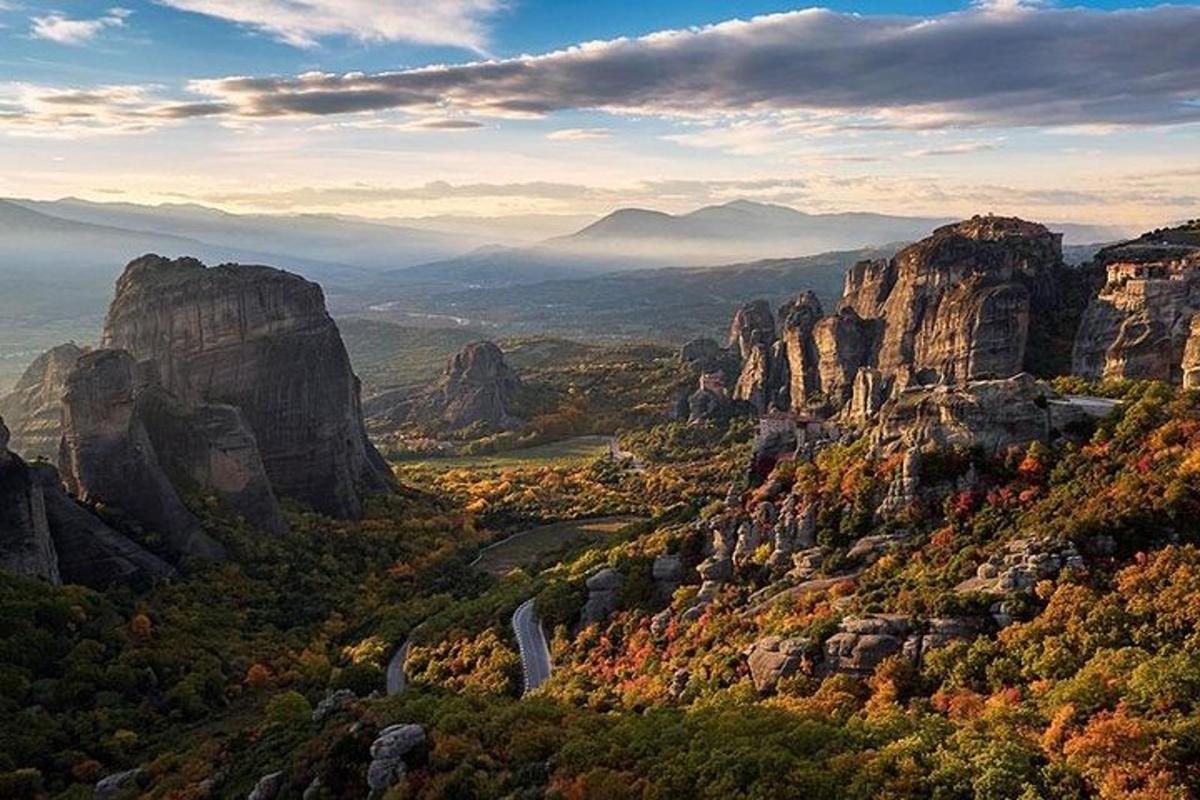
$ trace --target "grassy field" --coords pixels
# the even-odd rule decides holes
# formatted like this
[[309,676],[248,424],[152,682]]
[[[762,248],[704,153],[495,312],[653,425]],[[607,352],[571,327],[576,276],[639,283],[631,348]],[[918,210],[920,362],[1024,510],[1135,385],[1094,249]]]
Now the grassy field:
[[402,470],[449,469],[467,469],[483,471],[534,468],[542,466],[560,466],[593,461],[606,455],[609,451],[608,438],[603,436],[581,436],[545,445],[493,454],[454,456],[397,461],[396,465]]
[[640,519],[636,517],[610,517],[606,518],[566,521],[538,527],[516,534],[484,550],[476,564],[476,568],[495,576],[501,576],[518,567],[528,567],[549,556],[585,542],[601,540],[618,532]]

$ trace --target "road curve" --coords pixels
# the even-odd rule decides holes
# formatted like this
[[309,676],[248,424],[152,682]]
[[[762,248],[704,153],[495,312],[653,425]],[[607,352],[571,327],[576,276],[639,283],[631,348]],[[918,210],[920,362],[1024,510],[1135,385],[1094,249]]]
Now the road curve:
[[399,647],[389,662],[386,671],[386,694],[390,696],[401,693],[406,689],[406,676],[404,670],[404,666],[410,646],[411,640],[407,638],[404,643]]
[[517,608],[512,617],[512,625],[518,643],[523,669],[524,689],[522,694],[527,694],[537,688],[551,676],[552,668],[549,650],[541,624],[536,614],[534,599],[530,599]]

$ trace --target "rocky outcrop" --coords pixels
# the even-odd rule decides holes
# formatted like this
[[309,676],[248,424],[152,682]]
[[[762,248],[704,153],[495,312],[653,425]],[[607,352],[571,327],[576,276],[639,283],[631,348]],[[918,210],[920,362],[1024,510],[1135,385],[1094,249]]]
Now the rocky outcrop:
[[371,760],[367,776],[368,785],[374,796],[384,792],[404,779],[408,771],[409,761],[419,749],[425,745],[427,739],[425,730],[422,726],[414,724],[396,724],[383,729],[377,736],[370,749]]
[[602,622],[617,609],[620,591],[624,584],[625,578],[620,572],[608,566],[587,579],[588,598],[582,610],[580,622],[581,626]]
[[655,590],[655,597],[661,601],[669,601],[683,580],[683,565],[681,557],[677,554],[661,554],[655,558],[652,567],[652,574]]
[[1035,441],[1049,441],[1090,419],[1089,411],[1068,399],[1061,398],[1046,384],[1025,373],[1007,379],[976,381],[957,386],[942,385],[909,389],[888,400],[879,412],[877,427],[872,432],[876,445],[885,451],[923,447],[927,445],[977,447],[994,452],[1014,446],[1025,446]]
[[980,564],[974,577],[965,581],[956,588],[959,592],[975,592],[1003,594],[1031,589],[1039,580],[1052,578],[1065,569],[1078,569],[1084,566],[1083,558],[1073,544],[1055,542],[1051,540],[1023,539],[1008,544],[1002,551]]
[[731,324],[728,340],[728,346],[739,355],[744,361],[748,359],[754,346],[764,343],[769,345],[776,340],[775,319],[766,300],[757,300],[744,305],[737,311]]
[[824,665],[827,671],[867,678],[886,658],[902,653],[911,628],[905,618],[899,615],[874,614],[862,617],[848,618],[841,623],[837,632],[826,641],[824,651]]
[[512,416],[511,411],[521,384],[519,378],[507,364],[499,347],[488,340],[467,345],[449,361],[432,401],[439,416],[454,428],[464,428],[476,425],[483,425],[490,429],[516,428],[521,422]]
[[362,421],[358,381],[353,373],[337,327],[327,312],[321,287],[286,272],[263,266],[224,265],[208,268],[194,259],[171,260],[149,255],[131,262],[117,282],[117,291],[104,326],[103,346],[127,350],[136,360],[154,363],[163,387],[186,406],[209,404],[232,406],[240,412],[253,434],[274,493],[307,503],[319,511],[338,517],[360,517],[365,493],[386,490],[391,486],[390,471],[368,440]]
[[1191,389],[1200,388],[1200,313],[1192,318],[1181,364],[1182,384],[1184,388]]
[[82,501],[91,505],[102,504],[118,511],[159,539],[167,551],[176,556],[224,557],[224,549],[201,529],[199,521],[187,508],[165,471],[138,407],[138,398],[150,381],[126,351],[100,350],[83,356],[67,380],[64,402],[64,431],[60,460],[65,486]]
[[274,800],[278,797],[283,785],[284,775],[283,771],[277,771],[261,777],[247,797],[247,800]]
[[1100,250],[1090,268],[1104,271],[1106,281],[1083,315],[1074,345],[1071,371],[1087,379],[1151,379],[1177,383],[1195,380],[1196,346],[1189,347],[1200,306],[1200,233],[1200,226],[1187,226],[1145,235],[1136,240]]
[[707,371],[720,361],[725,352],[715,340],[705,337],[701,337],[685,343],[680,349],[679,358],[682,363],[700,371]]
[[143,581],[152,582],[173,576],[175,572],[169,565],[106,524],[98,517],[68,497],[61,487],[57,471],[49,463],[28,464],[6,450],[7,432],[0,420],[0,569],[56,583],[78,583],[101,589],[118,582]]
[[49,527],[41,484],[21,459],[8,451],[9,431],[0,419],[0,568],[25,576],[39,578],[55,584],[61,583],[56,550]]
[[917,491],[920,483],[920,448],[910,447],[905,453],[904,459],[889,485],[885,496],[876,513],[882,517],[894,516],[911,507],[918,499]]
[[85,585],[95,588],[104,588],[117,583],[148,584],[173,577],[177,574],[172,566],[123,534],[115,530],[63,491],[58,471],[50,464],[35,464],[31,468],[42,489],[48,525],[55,545],[60,575],[64,583]]
[[61,400],[67,376],[85,351],[72,342],[54,348],[41,355],[28,367],[11,392],[0,400],[0,416],[6,420],[12,435],[9,447],[24,458],[32,460],[37,458],[56,459],[61,435]]
[[752,680],[756,689],[761,693],[769,693],[775,690],[780,680],[801,672],[806,667],[811,670],[811,664],[808,658],[810,643],[804,639],[769,636],[759,640],[749,647],[745,653]]
[[1045,340],[1059,299],[1058,284],[1063,268],[1060,237],[1038,224],[990,215],[939,228],[928,238],[901,251],[893,259],[857,264],[847,275],[843,298],[836,313],[822,317],[819,303],[809,292],[780,307],[780,332],[775,331],[768,308],[760,301],[737,311],[729,339],[745,359],[734,396],[759,410],[837,411],[851,402],[857,380],[862,392],[851,417],[873,413],[888,395],[913,385],[960,384],[975,380],[1010,377],[1031,367],[1027,343],[1034,334]]
[[96,783],[94,790],[94,800],[112,800],[119,797],[124,797],[128,791],[143,787],[148,783],[148,776],[144,769],[137,768],[109,775]]

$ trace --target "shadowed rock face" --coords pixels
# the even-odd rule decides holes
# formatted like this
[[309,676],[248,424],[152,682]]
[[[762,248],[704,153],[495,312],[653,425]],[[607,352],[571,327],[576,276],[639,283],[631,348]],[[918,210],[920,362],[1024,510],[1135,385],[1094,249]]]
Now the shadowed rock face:
[[7,421],[12,434],[10,446],[13,451],[28,459],[40,458],[57,459],[61,427],[61,399],[67,375],[85,351],[72,343],[58,346],[39,356],[24,373],[11,393],[0,399],[0,415]]
[[368,440],[362,421],[358,380],[353,373],[337,327],[327,312],[320,286],[270,267],[229,265],[208,268],[194,259],[169,260],[147,255],[130,263],[117,283],[116,296],[107,316],[103,339],[105,347],[126,349],[137,360],[154,362],[164,388],[185,404],[215,404],[235,407],[250,426],[275,493],[302,501],[324,513],[341,517],[361,517],[364,493],[391,488],[390,471]]
[[175,572],[170,566],[106,524],[63,492],[57,471],[48,464],[27,465],[17,456],[7,451],[8,432],[0,420],[0,568],[26,576],[39,578],[52,583],[78,583],[98,588],[136,579],[151,582],[172,576]]
[[159,537],[171,554],[223,558],[223,548],[202,531],[199,521],[186,507],[159,460],[153,442],[138,408],[138,395],[148,382],[128,353],[114,350],[100,350],[83,356],[67,380],[64,402],[64,430],[60,459],[64,483],[75,496],[88,505],[103,504],[114,508]]
[[41,487],[22,460],[8,451],[9,431],[0,419],[0,568],[26,576],[40,578],[56,584],[61,582],[54,545],[46,517],[45,504]]

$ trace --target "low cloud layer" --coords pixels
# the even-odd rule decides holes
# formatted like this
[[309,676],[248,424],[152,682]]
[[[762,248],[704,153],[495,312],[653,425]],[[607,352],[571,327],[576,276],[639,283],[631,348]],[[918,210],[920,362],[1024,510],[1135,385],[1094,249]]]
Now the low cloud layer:
[[[163,124],[200,116],[260,120],[403,112],[415,118],[455,114],[477,117],[538,117],[568,110],[600,110],[614,113],[705,119],[767,119],[795,130],[856,130],[1170,125],[1200,121],[1200,8],[1176,6],[1120,11],[1034,9],[1022,3],[1003,2],[934,18],[852,15],[813,9],[627,39],[590,43],[546,55],[374,74],[309,73],[293,77],[233,77],[189,82],[192,97],[148,99],[142,107],[74,109],[73,124],[87,126],[87,114],[119,118],[122,124]],[[242,3],[231,0],[165,0],[173,5],[233,14],[237,8],[333,9],[360,3]],[[16,105],[0,124],[54,123],[37,96],[30,104]],[[270,29],[304,41],[304,26],[291,30],[282,17]],[[491,2],[450,3],[445,8],[481,8]],[[369,16],[382,25],[387,11]],[[411,5],[393,1],[393,10]]]

